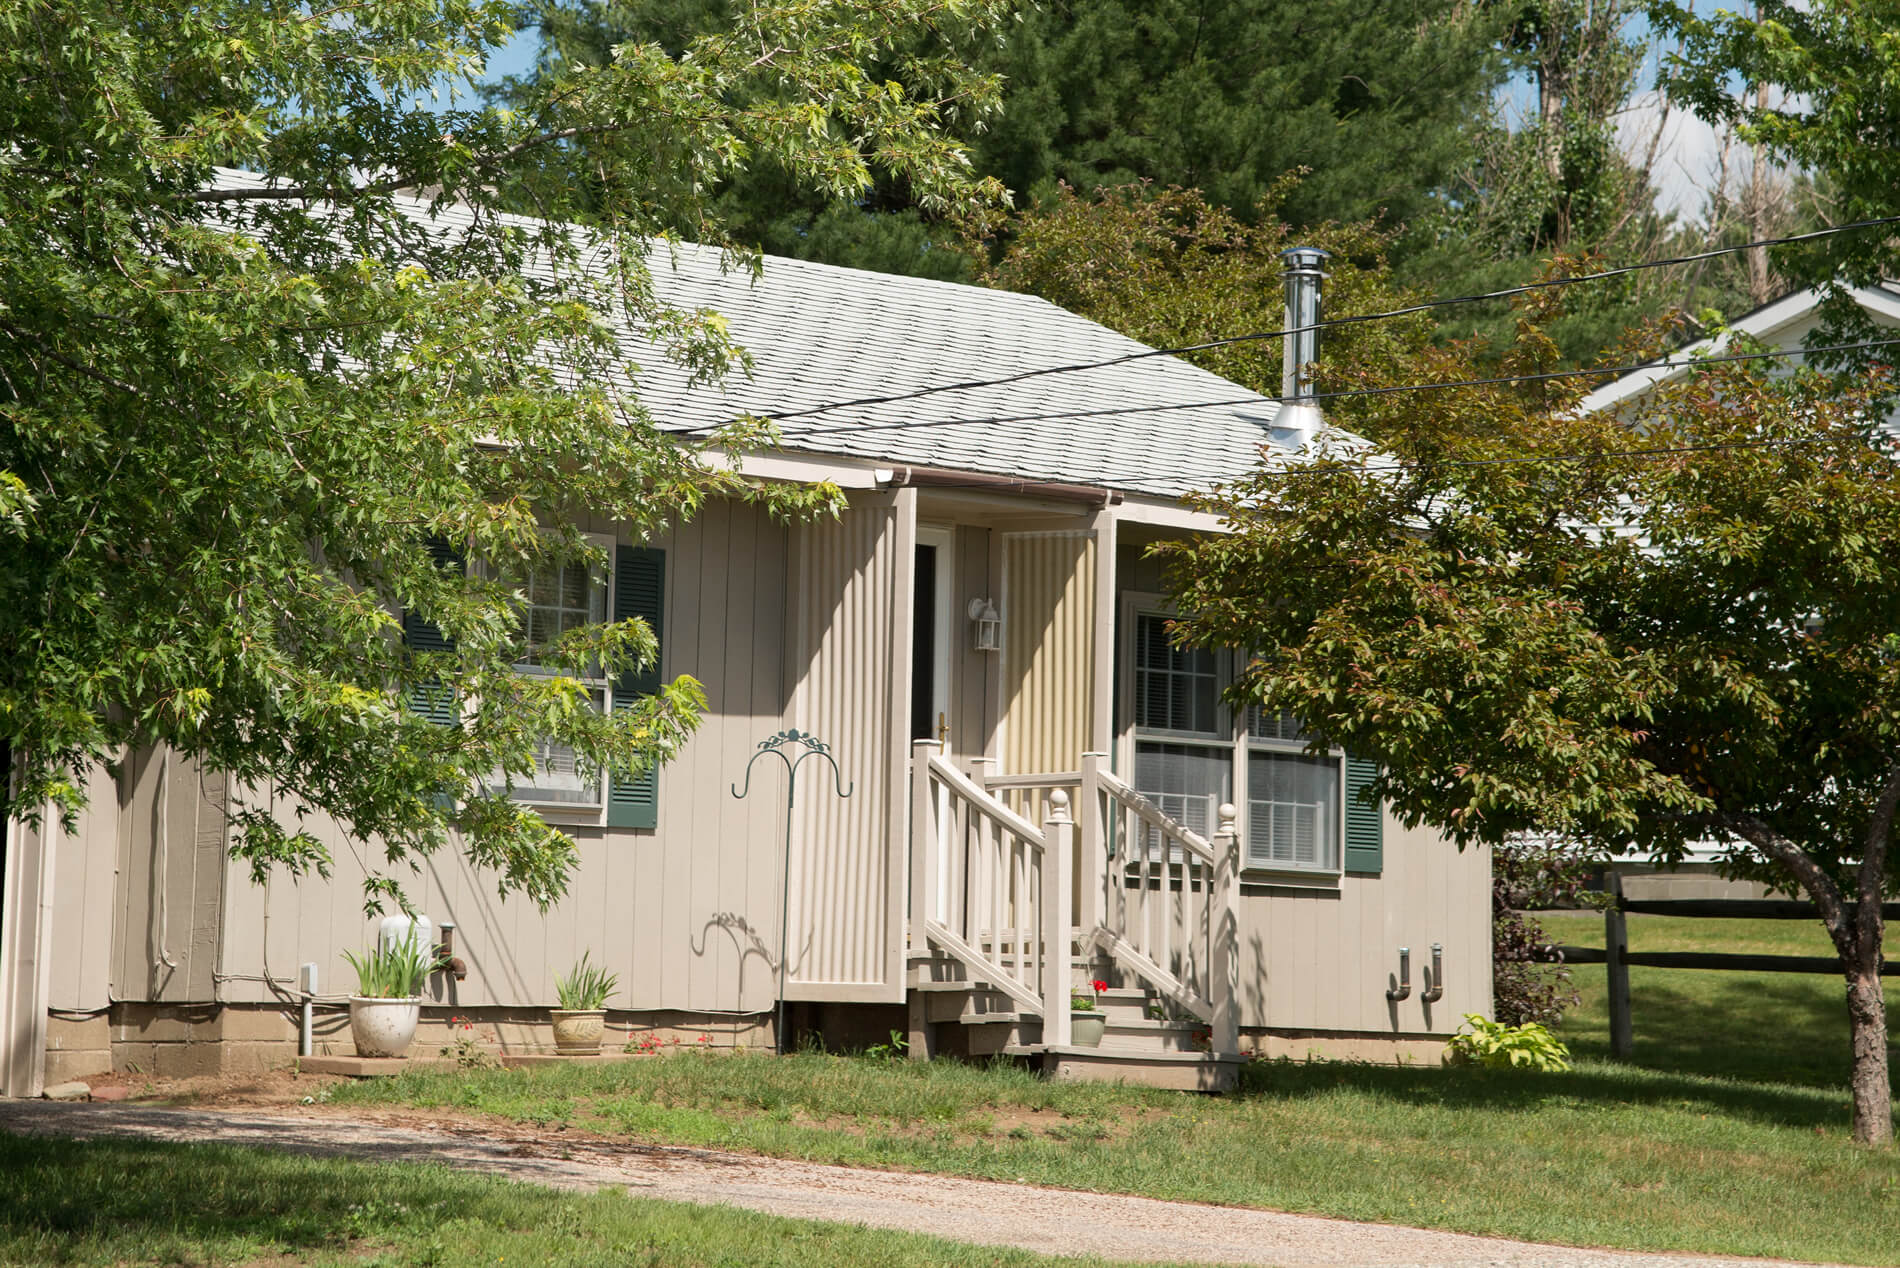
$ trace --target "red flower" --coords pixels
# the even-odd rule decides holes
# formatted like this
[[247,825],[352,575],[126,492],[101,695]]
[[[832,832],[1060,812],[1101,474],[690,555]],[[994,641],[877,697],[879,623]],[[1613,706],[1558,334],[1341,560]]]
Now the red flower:
[[1091,982],[1092,988],[1097,992],[1105,991],[1109,987],[1105,980],[1096,979]]

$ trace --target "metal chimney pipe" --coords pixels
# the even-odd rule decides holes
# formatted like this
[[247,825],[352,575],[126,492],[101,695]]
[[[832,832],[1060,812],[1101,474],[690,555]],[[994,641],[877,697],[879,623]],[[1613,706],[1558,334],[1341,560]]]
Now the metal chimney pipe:
[[1283,352],[1282,405],[1275,429],[1290,432],[1299,446],[1324,424],[1312,393],[1311,367],[1318,357],[1319,332],[1317,327],[1321,319],[1321,283],[1327,275],[1322,266],[1331,254],[1321,248],[1302,246],[1283,250],[1284,322]]

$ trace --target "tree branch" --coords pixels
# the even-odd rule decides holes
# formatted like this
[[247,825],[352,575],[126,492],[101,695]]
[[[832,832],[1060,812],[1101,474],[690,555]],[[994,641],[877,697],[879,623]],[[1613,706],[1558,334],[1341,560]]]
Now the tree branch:
[[[1756,815],[1729,811],[1717,811],[1707,817],[1707,822],[1735,833],[1766,855],[1778,861],[1792,873],[1812,898],[1840,954],[1844,957],[1853,956],[1853,942],[1847,922],[1844,900],[1839,887],[1815,859]],[[1895,796],[1900,798],[1900,786],[1896,786]],[[1875,911],[1878,918],[1878,900],[1876,896]]]

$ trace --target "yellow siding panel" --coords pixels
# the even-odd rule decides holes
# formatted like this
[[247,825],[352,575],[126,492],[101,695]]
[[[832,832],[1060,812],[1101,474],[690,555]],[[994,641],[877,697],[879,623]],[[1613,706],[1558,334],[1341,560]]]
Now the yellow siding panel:
[[1092,730],[1096,590],[1095,539],[1091,532],[1006,534],[1004,540],[1005,609],[1003,674],[1002,767],[1008,774],[1077,770],[1081,754],[1089,749]]

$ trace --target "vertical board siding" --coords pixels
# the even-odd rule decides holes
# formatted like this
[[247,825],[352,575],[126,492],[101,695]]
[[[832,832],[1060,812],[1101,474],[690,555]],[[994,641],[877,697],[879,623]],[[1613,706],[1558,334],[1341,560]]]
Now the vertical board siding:
[[1003,547],[1007,600],[1004,610],[1003,769],[1011,774],[1074,770],[1090,746],[1093,722],[1096,579],[1094,534],[1085,532],[1005,534]]
[[[1378,876],[1346,875],[1336,884],[1274,885],[1251,873],[1244,882],[1240,919],[1243,1026],[1384,1033],[1450,1033],[1467,1011],[1491,1015],[1490,872],[1488,851],[1476,846],[1463,851],[1430,829],[1406,829],[1388,814],[1385,824],[1384,871]],[[1444,944],[1445,996],[1435,1004],[1422,1003],[1432,942]],[[1400,945],[1412,950],[1412,996],[1394,1005],[1384,997],[1397,972]]]
[[[584,952],[620,977],[613,1009],[769,1010],[775,989],[762,952],[777,923],[776,861],[783,802],[764,795],[739,803],[729,793],[756,741],[783,727],[787,706],[784,644],[789,531],[754,507],[716,502],[653,546],[666,550],[666,621],[663,674],[695,676],[706,689],[709,704],[699,729],[661,773],[657,829],[570,828],[579,859],[566,895],[543,912],[520,897],[499,898],[493,877],[470,866],[454,841],[412,872],[393,869],[421,913],[457,924],[456,951],[470,969],[467,981],[433,980],[434,1000],[454,1006],[550,1006],[556,980]],[[335,860],[330,880],[274,878],[266,889],[252,887],[246,871],[232,864],[222,998],[265,1001],[275,998],[261,976],[289,986],[303,961],[319,963],[324,993],[348,993],[355,981],[340,953],[368,945],[378,922],[361,909],[364,864],[381,860],[381,846],[354,840],[335,823],[313,815],[304,824],[324,842]],[[279,804],[275,811],[289,822],[296,807]],[[615,525],[602,522],[587,528],[613,534]]]
[[[807,761],[800,773],[799,802],[794,838],[788,960],[790,977],[807,988],[804,997],[822,997],[813,984],[888,984],[891,949],[900,932],[889,924],[889,900],[897,879],[890,874],[889,824],[891,720],[896,703],[908,699],[909,665],[896,664],[897,620],[909,621],[910,596],[899,591],[909,569],[899,567],[914,531],[891,496],[859,496],[838,520],[801,526],[794,532],[794,622],[791,725],[830,744],[852,796],[840,799],[822,760]],[[769,758],[759,764],[753,795],[783,810],[783,770]]]
[[112,987],[114,998],[143,1001],[208,1001],[217,998],[218,948],[222,933],[228,831],[225,810],[225,778],[178,754],[155,749],[127,756],[117,794],[117,852],[120,882],[114,904]]
[[45,820],[53,835],[48,846],[59,854],[53,874],[54,892],[48,1007],[81,1011],[103,1008],[110,1002],[116,873],[118,862],[118,798],[116,781],[100,767],[90,770],[85,790],[87,805],[79,814],[75,832],[69,836],[58,830],[56,815]]

